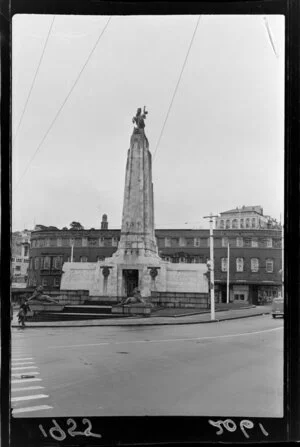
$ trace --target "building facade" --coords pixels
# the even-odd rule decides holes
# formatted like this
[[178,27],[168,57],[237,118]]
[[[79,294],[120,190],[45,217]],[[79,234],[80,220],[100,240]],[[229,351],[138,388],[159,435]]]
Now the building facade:
[[[230,301],[243,302],[258,304],[262,299],[269,301],[281,294],[282,244],[282,230],[275,228],[253,228],[221,229],[217,228],[214,232],[214,248],[215,292],[216,302],[226,302],[227,272],[228,264],[229,268]],[[33,287],[40,285],[49,290],[59,290],[62,273],[62,266],[64,262],[70,261],[73,254],[73,262],[97,262],[111,256],[116,251],[120,237],[120,230],[110,229],[105,225],[103,229],[79,230],[42,230],[32,232],[27,287]],[[197,263],[206,262],[209,258],[209,230],[201,229],[157,229],[155,232],[159,253],[162,259],[174,263]],[[229,264],[228,261],[228,244],[229,246]]]

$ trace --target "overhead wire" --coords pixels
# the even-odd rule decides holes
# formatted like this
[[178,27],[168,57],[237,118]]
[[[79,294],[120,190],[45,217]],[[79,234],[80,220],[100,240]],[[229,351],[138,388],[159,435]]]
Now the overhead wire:
[[21,115],[15,134],[13,138],[13,142],[15,141],[25,113],[34,85],[43,59],[47,45],[53,26],[55,18],[55,16],[54,16],[50,26],[48,32],[43,48],[35,74],[24,106]]
[[112,17],[110,16],[107,22],[99,36],[97,40],[89,54],[83,66],[73,84],[57,112],[38,146],[33,155],[29,161],[23,173],[17,182],[16,186],[17,188],[21,181],[23,179],[29,168],[33,160],[37,154],[41,147],[43,143],[46,139],[49,133],[57,119],[64,107],[71,95],[81,76],[88,63],[96,48],[100,40],[108,26],[110,21],[111,21]]
[[153,162],[154,162],[156,155],[165,127],[167,121],[177,92],[187,61],[196,33],[199,23],[201,16],[202,15],[199,15],[189,46],[184,60],[178,80],[174,90],[164,122],[157,142],[153,157]]

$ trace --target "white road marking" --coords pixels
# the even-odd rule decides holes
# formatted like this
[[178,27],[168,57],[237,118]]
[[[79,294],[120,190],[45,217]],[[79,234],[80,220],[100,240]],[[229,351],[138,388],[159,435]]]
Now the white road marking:
[[42,379],[38,378],[30,378],[26,379],[17,379],[11,380],[11,384],[22,383],[27,383],[31,382],[42,381]]
[[27,362],[20,362],[16,360],[12,360],[12,365],[15,366],[30,365],[34,364],[35,363],[31,361]]
[[[22,378],[20,377],[23,375],[26,375],[21,373],[21,372],[17,373],[12,373],[11,376],[16,377]],[[39,372],[33,371],[28,372],[30,371],[28,371],[27,375],[31,375],[40,374]]]
[[13,414],[21,413],[25,412],[38,411],[49,409],[52,409],[53,407],[46,405],[40,405],[42,406],[27,407],[23,408],[15,409],[12,410]]
[[31,357],[23,358],[25,357],[18,357],[14,356],[13,358],[12,356],[12,361],[28,360],[33,360],[33,358]]
[[138,340],[128,341],[112,342],[98,343],[88,344],[68,345],[64,345],[48,346],[48,349],[66,348],[79,347],[100,346],[114,344],[112,345],[126,344],[149,343],[171,342],[188,341],[194,341],[210,339],[216,339],[234,337],[238,337],[246,335],[255,335],[275,331],[283,329],[283,327],[278,327],[259,331],[247,332],[243,333],[220,335],[214,336],[210,336],[187,338],[160,339],[154,340]]
[[28,387],[21,387],[13,388],[12,387],[11,392],[24,391],[28,391],[40,389],[44,389],[44,387],[42,386],[30,386]]
[[21,370],[30,369],[34,369],[38,367],[34,366],[16,366],[18,367],[13,367],[10,369],[15,370]]
[[49,395],[39,394],[35,395],[25,396],[15,397],[11,398],[11,402],[18,402],[27,400],[31,400],[45,398],[49,397]]

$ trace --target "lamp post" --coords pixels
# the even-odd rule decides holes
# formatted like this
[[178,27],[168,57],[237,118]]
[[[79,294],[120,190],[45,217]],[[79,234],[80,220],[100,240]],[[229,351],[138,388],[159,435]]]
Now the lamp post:
[[209,218],[210,228],[210,259],[209,263],[210,267],[210,288],[211,308],[211,320],[215,320],[215,304],[214,283],[214,254],[213,233],[213,218],[218,216],[211,213],[210,214],[209,216],[204,216],[204,218]]
[[71,255],[70,262],[73,262],[73,258],[74,246],[74,239],[71,239]]

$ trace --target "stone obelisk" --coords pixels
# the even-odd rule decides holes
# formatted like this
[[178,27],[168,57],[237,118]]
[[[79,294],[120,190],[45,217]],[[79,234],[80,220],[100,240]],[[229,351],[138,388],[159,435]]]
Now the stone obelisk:
[[132,261],[137,260],[142,257],[151,257],[158,258],[158,251],[155,237],[154,224],[154,208],[152,174],[152,157],[149,148],[149,143],[144,131],[145,125],[144,121],[147,113],[144,106],[143,114],[140,107],[132,121],[137,124],[133,131],[130,141],[130,146],[127,157],[124,194],[121,234],[117,252],[115,254],[116,257],[122,257],[131,258]]

